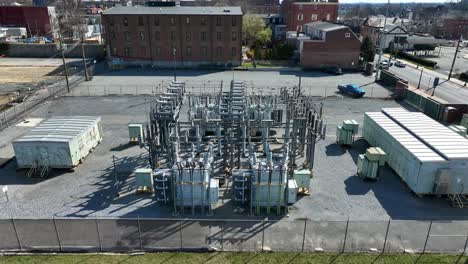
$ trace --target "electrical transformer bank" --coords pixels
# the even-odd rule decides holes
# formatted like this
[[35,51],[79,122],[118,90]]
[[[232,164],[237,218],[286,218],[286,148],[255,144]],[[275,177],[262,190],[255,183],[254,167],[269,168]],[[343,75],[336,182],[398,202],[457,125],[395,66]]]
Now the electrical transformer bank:
[[295,202],[299,189],[308,190],[310,181],[301,181],[299,187],[294,177],[294,170],[309,170],[313,168],[316,142],[324,138],[326,126],[321,118],[321,110],[303,95],[299,86],[289,89],[283,88],[280,95],[271,95],[247,94],[245,83],[232,81],[227,89],[220,88],[212,92],[200,94],[186,94],[184,82],[172,82],[165,93],[156,99],[149,112],[149,122],[145,125],[141,145],[149,151],[149,165],[154,172],[154,188],[157,201],[167,204],[178,214],[193,213],[212,213],[220,204],[219,200],[231,201],[252,214],[272,213],[281,214],[287,212],[288,205]]

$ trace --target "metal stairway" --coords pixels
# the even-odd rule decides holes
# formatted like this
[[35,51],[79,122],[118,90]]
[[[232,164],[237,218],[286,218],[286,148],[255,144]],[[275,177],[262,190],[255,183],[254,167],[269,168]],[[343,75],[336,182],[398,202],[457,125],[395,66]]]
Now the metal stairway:
[[448,197],[453,207],[463,208],[468,207],[468,195],[458,194],[449,194]]

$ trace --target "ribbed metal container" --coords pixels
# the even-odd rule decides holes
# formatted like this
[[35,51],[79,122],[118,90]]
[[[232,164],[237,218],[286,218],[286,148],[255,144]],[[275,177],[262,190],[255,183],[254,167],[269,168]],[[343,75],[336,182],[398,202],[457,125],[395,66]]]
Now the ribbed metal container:
[[409,112],[403,109],[382,109],[383,113],[366,113],[364,119],[363,136],[370,145],[381,147],[387,155],[386,161],[416,194],[424,194],[441,193],[436,191],[438,183],[438,175],[441,170],[449,171],[448,186],[441,194],[454,193],[468,193],[468,189],[462,186],[468,186],[468,178],[465,174],[468,170],[468,141],[464,138],[432,119],[421,113]]
[[79,164],[97,145],[102,139],[101,118],[92,116],[59,116],[51,118],[30,130],[24,135],[13,141],[12,143],[16,157],[18,168],[29,168],[38,163],[43,166],[45,165],[51,168],[72,168]]

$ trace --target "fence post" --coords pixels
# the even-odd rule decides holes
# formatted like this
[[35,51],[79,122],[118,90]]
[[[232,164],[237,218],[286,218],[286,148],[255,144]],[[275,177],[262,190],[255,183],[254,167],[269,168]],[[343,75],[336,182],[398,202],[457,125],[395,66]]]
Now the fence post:
[[15,232],[19,247],[20,247],[20,251],[23,251],[23,249],[21,241],[19,237],[19,233],[18,235],[16,224],[14,218],[10,219],[12,220],[13,227]]
[[457,260],[455,264],[458,264],[461,258],[465,255],[467,246],[468,246],[468,234],[467,232],[466,239],[464,246],[463,251],[460,256]]
[[54,216],[53,221],[54,227],[56,234],[57,239],[58,241],[59,249],[60,253],[62,251],[62,247],[60,238],[58,230],[56,224],[56,220]]
[[89,97],[90,95],[90,89],[89,85],[87,85],[88,95]]
[[106,93],[106,86],[104,84],[104,96],[108,95]]
[[179,226],[180,242],[180,249],[184,248],[183,247],[183,243],[182,230],[182,220],[179,220],[179,224],[180,222]]
[[16,106],[12,107],[14,108],[15,120],[17,117],[17,107]]
[[143,247],[142,243],[141,232],[140,219],[138,214],[137,221],[138,227],[139,239],[140,247],[140,251],[143,251]]
[[305,242],[306,231],[307,225],[307,220],[309,219],[305,218],[304,225],[303,236],[302,245],[301,252],[304,252]]
[[7,111],[4,111],[4,119],[6,123],[7,128],[9,126],[8,123],[7,117],[6,114]]
[[95,223],[97,235],[99,244],[99,249],[101,253],[102,251],[102,244],[100,234],[98,223],[97,215],[95,215]]
[[424,245],[423,251],[422,254],[424,254],[426,249],[427,243],[429,238],[432,225],[432,221],[431,219],[430,224],[428,230],[428,231]]
[[118,95],[122,95],[122,86],[121,85],[119,86],[120,90],[120,94]]
[[226,221],[223,221],[221,227],[221,250],[223,253],[224,249],[224,231],[226,223]]
[[345,253],[344,252],[346,245],[347,235],[349,223],[349,215],[346,223],[346,225],[345,234],[343,244],[341,253]]
[[391,219],[389,216],[389,218],[386,231],[385,238],[382,251],[382,254],[385,253],[385,250],[388,236],[389,232],[390,222],[391,224]]
[[264,250],[264,242],[265,232],[264,234],[265,226],[265,220],[262,220],[262,240],[261,247],[262,245],[261,252],[265,251]]

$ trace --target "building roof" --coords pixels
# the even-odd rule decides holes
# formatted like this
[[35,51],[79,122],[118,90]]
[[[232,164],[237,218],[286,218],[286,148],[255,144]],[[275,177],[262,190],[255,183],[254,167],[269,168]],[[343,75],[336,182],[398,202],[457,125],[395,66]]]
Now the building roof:
[[407,43],[410,44],[427,44],[429,45],[448,44],[449,41],[444,39],[437,39],[433,37],[418,36],[414,36],[408,36],[406,40]]
[[235,7],[231,6],[221,7],[195,6],[173,6],[169,7],[131,6],[118,6],[106,10],[101,13],[104,15],[242,15],[241,7]]
[[305,24],[305,26],[309,26],[322,31],[326,32],[333,31],[341,29],[347,28],[347,26],[341,25],[336,24],[328,22],[313,22]]
[[51,118],[35,127],[30,130],[24,135],[13,141],[16,142],[67,142],[71,141],[87,131],[90,127],[94,126],[98,122],[100,122],[100,117],[90,116],[57,116]]

